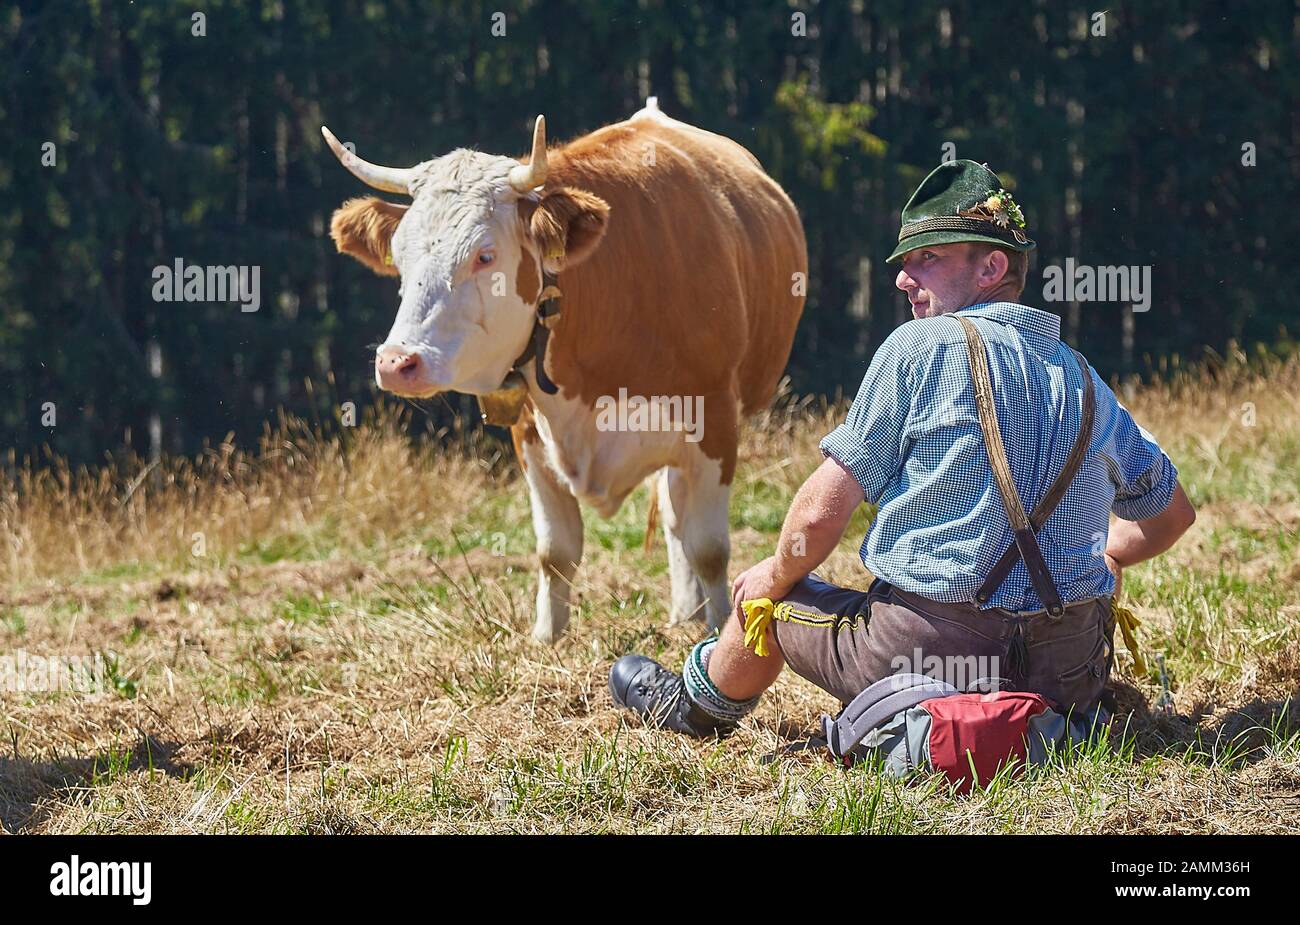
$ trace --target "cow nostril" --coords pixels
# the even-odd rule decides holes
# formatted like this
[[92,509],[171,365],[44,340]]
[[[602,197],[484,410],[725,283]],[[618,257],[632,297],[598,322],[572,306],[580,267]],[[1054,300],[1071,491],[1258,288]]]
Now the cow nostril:
[[381,350],[376,357],[376,367],[379,374],[388,376],[397,375],[408,376],[413,375],[420,365],[420,360],[417,354],[396,350]]

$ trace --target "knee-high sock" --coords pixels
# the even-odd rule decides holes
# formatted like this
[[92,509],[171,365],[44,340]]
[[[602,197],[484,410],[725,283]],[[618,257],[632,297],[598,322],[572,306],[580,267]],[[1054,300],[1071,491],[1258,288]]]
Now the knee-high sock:
[[701,710],[717,720],[734,724],[753,710],[761,695],[745,701],[737,701],[722,694],[709,678],[707,671],[708,658],[718,639],[712,637],[697,644],[687,656],[682,673],[686,695]]

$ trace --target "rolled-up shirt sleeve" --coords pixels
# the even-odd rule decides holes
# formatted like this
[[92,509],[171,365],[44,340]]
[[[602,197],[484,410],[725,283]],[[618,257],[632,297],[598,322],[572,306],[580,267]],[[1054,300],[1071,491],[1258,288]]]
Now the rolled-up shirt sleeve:
[[845,420],[821,441],[819,447],[824,456],[835,458],[851,472],[862,487],[868,503],[876,503],[888,485],[895,479],[902,464],[904,439],[912,402],[908,353],[900,329],[887,339],[875,353]]
[[1177,481],[1177,469],[1150,433],[1138,425],[1123,406],[1119,404],[1117,426],[1115,436],[1115,455],[1119,470],[1118,485],[1112,509],[1114,514],[1121,519],[1133,521],[1142,520],[1157,516],[1167,508],[1172,498]]

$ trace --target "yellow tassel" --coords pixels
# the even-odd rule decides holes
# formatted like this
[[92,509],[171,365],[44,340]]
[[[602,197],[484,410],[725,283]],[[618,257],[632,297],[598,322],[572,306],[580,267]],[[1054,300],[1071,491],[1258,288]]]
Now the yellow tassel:
[[752,648],[757,656],[766,657],[769,653],[766,638],[766,631],[773,618],[774,612],[774,603],[768,597],[742,601],[741,606],[745,621],[745,633],[744,644],[746,648]]
[[1135,671],[1138,676],[1146,675],[1147,669],[1139,649],[1137,641],[1137,628],[1141,623],[1131,610],[1119,603],[1117,599],[1112,599],[1111,608],[1123,636],[1126,646],[1134,660]]

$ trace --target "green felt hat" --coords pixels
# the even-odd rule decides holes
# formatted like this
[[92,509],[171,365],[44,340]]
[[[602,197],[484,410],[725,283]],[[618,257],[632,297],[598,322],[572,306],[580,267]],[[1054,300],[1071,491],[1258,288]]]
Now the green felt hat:
[[939,166],[924,179],[902,210],[899,243],[886,262],[892,263],[910,251],[932,245],[965,242],[981,242],[1001,245],[1017,251],[1029,251],[1037,245],[1025,235],[1025,220],[1018,206],[989,167],[970,160],[957,160]]

